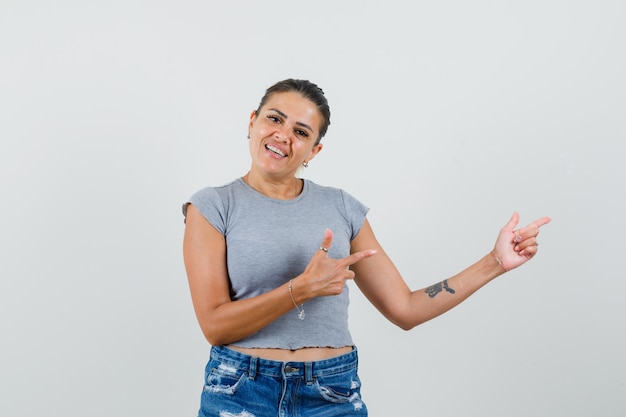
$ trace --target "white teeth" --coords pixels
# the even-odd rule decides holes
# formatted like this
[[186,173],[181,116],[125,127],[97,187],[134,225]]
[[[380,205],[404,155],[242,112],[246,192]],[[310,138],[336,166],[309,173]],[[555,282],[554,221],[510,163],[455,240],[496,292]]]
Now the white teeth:
[[266,149],[267,149],[283,157],[287,156],[279,149],[270,145],[266,145]]

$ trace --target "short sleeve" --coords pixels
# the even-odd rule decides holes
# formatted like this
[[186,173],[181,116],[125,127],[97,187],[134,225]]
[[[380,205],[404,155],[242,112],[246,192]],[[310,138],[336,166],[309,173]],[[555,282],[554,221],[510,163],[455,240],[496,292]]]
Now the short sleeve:
[[366,216],[370,208],[366,206],[354,197],[341,189],[341,194],[346,212],[347,220],[351,226],[352,230],[351,240],[353,240],[359,233],[365,221]]
[[222,199],[218,192],[213,187],[207,187],[193,194],[187,202],[183,204],[182,209],[183,214],[186,220],[188,205],[193,204],[197,208],[206,220],[222,234],[225,235],[226,215],[226,210]]

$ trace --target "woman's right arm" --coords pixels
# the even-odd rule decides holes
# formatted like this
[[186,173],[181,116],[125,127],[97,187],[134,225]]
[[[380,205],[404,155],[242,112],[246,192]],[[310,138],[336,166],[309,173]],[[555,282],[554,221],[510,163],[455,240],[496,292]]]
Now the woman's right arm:
[[289,292],[287,284],[259,296],[244,300],[232,301],[230,297],[229,282],[226,261],[226,246],[224,236],[205,219],[194,205],[188,205],[183,246],[183,254],[195,313],[204,335],[211,345],[226,345],[242,339],[254,333],[294,308]]
[[[201,328],[210,345],[226,345],[242,339],[254,333],[288,312],[294,309],[294,303],[289,292],[288,283],[258,296],[242,300],[232,301],[230,297],[229,281],[226,262],[226,243],[223,235],[206,220],[194,205],[190,204],[187,210],[186,224],[183,245],[183,253],[194,309]],[[362,259],[374,255],[374,251],[364,250],[342,259],[330,259],[324,251],[318,250],[303,273],[292,280],[294,301],[299,305],[314,297],[336,295],[342,291],[346,279],[354,278],[354,273],[347,268]],[[332,243],[332,232],[327,230],[321,245],[329,249]]]

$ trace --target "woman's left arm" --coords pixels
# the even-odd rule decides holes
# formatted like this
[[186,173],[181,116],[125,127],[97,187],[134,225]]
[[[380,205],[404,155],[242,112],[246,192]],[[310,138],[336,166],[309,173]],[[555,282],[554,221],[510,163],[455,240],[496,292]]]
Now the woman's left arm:
[[386,318],[403,329],[408,330],[444,313],[459,304],[483,286],[500,275],[525,263],[537,253],[537,237],[540,227],[548,223],[550,218],[544,217],[520,229],[516,229],[520,216],[515,212],[511,219],[500,231],[493,250],[475,263],[456,275],[423,289],[411,291],[395,266],[378,242],[367,219],[358,235],[352,242],[351,252],[357,252],[366,249],[376,249],[378,254],[352,265],[351,269],[355,272],[355,282],[370,301]]

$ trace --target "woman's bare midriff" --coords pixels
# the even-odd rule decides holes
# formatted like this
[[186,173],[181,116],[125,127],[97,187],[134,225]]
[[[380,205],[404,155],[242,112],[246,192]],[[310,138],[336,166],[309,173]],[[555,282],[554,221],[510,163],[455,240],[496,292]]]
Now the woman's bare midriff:
[[245,348],[229,345],[229,348],[251,356],[282,362],[302,362],[317,361],[327,359],[345,354],[352,351],[353,347],[349,346],[338,348],[303,348],[294,350],[270,348]]

